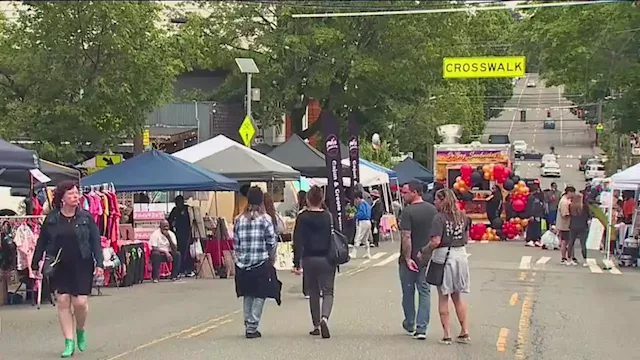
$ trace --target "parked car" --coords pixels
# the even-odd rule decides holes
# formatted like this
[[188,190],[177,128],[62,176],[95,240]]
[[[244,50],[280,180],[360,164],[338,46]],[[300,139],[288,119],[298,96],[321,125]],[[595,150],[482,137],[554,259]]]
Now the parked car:
[[526,86],[529,88],[534,88],[536,87],[536,83],[533,81],[529,81]]
[[516,156],[523,155],[525,154],[527,150],[527,146],[528,146],[526,142],[522,140],[517,140],[513,142],[514,151],[516,155]]
[[585,171],[592,165],[600,165],[604,166],[604,161],[601,159],[594,157],[590,158],[592,159],[587,160],[584,166],[584,171]]
[[490,134],[488,139],[488,143],[493,144],[510,144],[510,140],[508,135],[506,134]]
[[546,163],[557,163],[557,159],[556,155],[552,154],[544,154],[541,159],[541,162],[540,167],[544,167]]
[[601,164],[593,163],[589,165],[587,165],[585,172],[585,181],[590,181],[595,178],[604,178],[606,177],[606,173],[604,164]]
[[594,158],[594,156],[592,155],[582,155],[580,158],[579,167],[579,171],[580,171],[584,172],[586,168],[586,165],[588,161]]
[[544,177],[561,177],[561,170],[560,165],[556,162],[548,162],[546,163],[545,163],[541,170],[541,176]]

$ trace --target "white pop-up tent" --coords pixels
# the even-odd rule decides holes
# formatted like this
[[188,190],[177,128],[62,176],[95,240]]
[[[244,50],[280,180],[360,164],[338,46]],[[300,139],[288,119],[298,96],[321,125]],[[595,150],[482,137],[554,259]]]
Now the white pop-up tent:
[[[367,187],[379,185],[388,184],[389,182],[389,176],[384,172],[376,170],[370,167],[366,166],[361,163],[359,167],[360,177],[360,182],[363,186]],[[327,178],[310,178],[308,182],[312,185],[323,186],[327,186]],[[343,173],[343,186],[350,186],[350,180],[349,173]],[[349,159],[342,159],[342,164],[349,167]]]
[[[618,190],[632,190],[636,191],[636,199],[640,188],[640,162],[610,177],[611,191]],[[605,252],[605,261],[610,263],[610,252],[611,232],[607,229],[606,233]],[[613,202],[614,204],[613,198],[608,205],[608,210],[607,214],[608,224],[612,224]],[[605,265],[610,266],[606,262]]]

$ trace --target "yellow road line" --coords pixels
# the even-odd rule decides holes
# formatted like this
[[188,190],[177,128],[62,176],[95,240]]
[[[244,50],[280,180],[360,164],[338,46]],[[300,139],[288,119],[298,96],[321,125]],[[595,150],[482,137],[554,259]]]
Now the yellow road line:
[[136,352],[152,346],[165,341],[190,333],[199,329],[204,326],[208,326],[208,325],[222,321],[240,312],[240,310],[237,310],[222,316],[206,321],[202,323],[183,330],[151,341],[119,354],[106,359],[107,360],[114,360],[118,359],[123,358],[132,354]]
[[517,304],[518,302],[518,293],[513,293],[511,297],[509,302],[510,306],[513,306]]
[[506,350],[508,334],[509,334],[509,329],[507,328],[501,328],[499,334],[496,346],[498,352],[503,352]]
[[202,335],[210,331],[233,321],[233,319],[228,319],[216,324],[206,327],[203,329],[189,334],[183,337],[186,338],[191,338]]
[[533,288],[528,286],[522,305],[521,315],[519,320],[518,333],[516,344],[516,348],[515,357],[516,360],[524,360],[526,357],[526,348],[528,347],[530,331],[530,325],[532,313]]

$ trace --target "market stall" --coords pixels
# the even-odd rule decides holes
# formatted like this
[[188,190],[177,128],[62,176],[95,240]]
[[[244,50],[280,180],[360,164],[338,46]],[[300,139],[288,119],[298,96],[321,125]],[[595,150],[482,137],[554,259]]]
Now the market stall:
[[[608,199],[606,202],[607,223],[610,224],[609,231],[605,231],[605,265],[610,265],[611,259],[611,247],[612,241],[616,246],[615,255],[619,256],[620,264],[628,266],[640,266],[640,251],[639,247],[640,231],[640,215],[638,212],[638,197],[640,193],[640,163],[611,176],[610,181],[610,190],[607,195]],[[633,199],[635,207],[632,223],[628,227],[627,224],[614,225],[616,220],[613,216],[616,200],[613,195],[616,190],[620,191],[627,190],[634,191],[634,195]],[[613,239],[612,236],[617,234],[617,239]]]
[[[212,172],[168,154],[155,150],[151,150],[121,163],[106,168],[82,179],[81,183],[84,189],[106,184],[116,189],[119,193],[153,191],[237,191],[238,185],[236,181]],[[121,234],[130,233],[127,237],[120,236],[117,240],[117,244],[111,244],[117,249],[126,249],[126,257],[124,262],[135,261],[136,275],[124,279],[126,285],[139,282],[149,277],[150,273],[149,255],[150,251],[147,241],[152,229],[157,228],[158,222],[167,216],[166,212],[149,211],[133,213],[134,225],[130,232],[124,230]],[[202,239],[205,247],[207,239]]]
[[[81,174],[78,170],[41,159],[40,162],[40,171],[50,179],[50,181],[46,183],[48,187],[55,186],[60,182],[69,180],[77,182],[80,180]],[[15,188],[29,188],[31,181],[31,175],[29,172],[22,170],[8,170],[0,176],[0,186],[3,186]]]
[[434,178],[433,173],[412,158],[407,157],[402,161],[392,168],[396,172],[399,184],[402,185],[414,180],[417,180],[424,183],[432,183]]
[[[326,160],[324,154],[306,142],[299,136],[295,134],[284,143],[280,145],[267,154],[268,157],[287,165],[299,171],[301,175],[308,177],[318,177],[320,178],[328,176],[327,171]],[[349,174],[349,167],[343,165],[343,173]]]

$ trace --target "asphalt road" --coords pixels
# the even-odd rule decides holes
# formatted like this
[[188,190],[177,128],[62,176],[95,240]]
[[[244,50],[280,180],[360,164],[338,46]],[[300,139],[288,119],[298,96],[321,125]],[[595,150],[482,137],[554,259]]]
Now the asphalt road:
[[[128,288],[106,290],[104,296],[91,297],[91,313],[88,327],[89,349],[76,358],[105,360],[126,359],[144,360],[185,359],[291,360],[301,358],[344,359],[400,359],[433,358],[493,360],[497,359],[568,360],[599,360],[603,358],[631,359],[638,358],[633,349],[639,338],[640,313],[636,311],[640,300],[640,277],[637,271],[622,270],[594,272],[595,268],[569,267],[558,265],[558,252],[523,247],[521,243],[471,243],[468,247],[473,291],[465,297],[470,305],[469,315],[472,344],[447,346],[437,343],[442,334],[436,307],[436,295],[433,289],[431,319],[427,341],[414,340],[403,334],[397,259],[398,243],[383,243],[374,260],[354,260],[345,266],[336,282],[336,301],[330,324],[333,338],[324,340],[309,336],[310,320],[307,301],[301,296],[300,278],[286,271],[279,273],[284,285],[284,299],[281,307],[270,301],[266,307],[261,327],[263,338],[251,340],[244,339],[240,300],[235,298],[233,280],[190,280],[180,283],[143,284]],[[56,359],[62,346],[54,308],[49,305],[37,310],[29,306],[0,307],[2,330],[0,337],[0,359]],[[459,331],[452,309],[453,333]]]
[[[579,189],[584,188],[584,174],[578,170],[579,159],[581,155],[594,155],[592,145],[595,138],[595,131],[571,113],[569,109],[561,109],[573,104],[562,96],[564,90],[560,87],[546,87],[543,80],[539,78],[537,74],[528,74],[525,78],[520,79],[514,89],[514,95],[504,106],[505,110],[496,118],[488,121],[485,134],[509,134],[511,142],[518,140],[523,140],[528,144],[529,148],[545,154],[550,152],[550,147],[554,146],[562,172],[561,179],[541,178],[541,182],[544,189],[548,188],[551,182],[556,181],[561,189],[568,185],[572,185]],[[530,178],[540,178],[540,162],[536,161],[516,161],[517,171],[521,177]],[[547,110],[551,110],[551,116],[555,121],[556,129],[544,129],[543,125],[547,115]],[[520,122],[520,110],[526,110],[526,122]],[[530,82],[534,82],[536,86],[532,87],[525,86]]]

